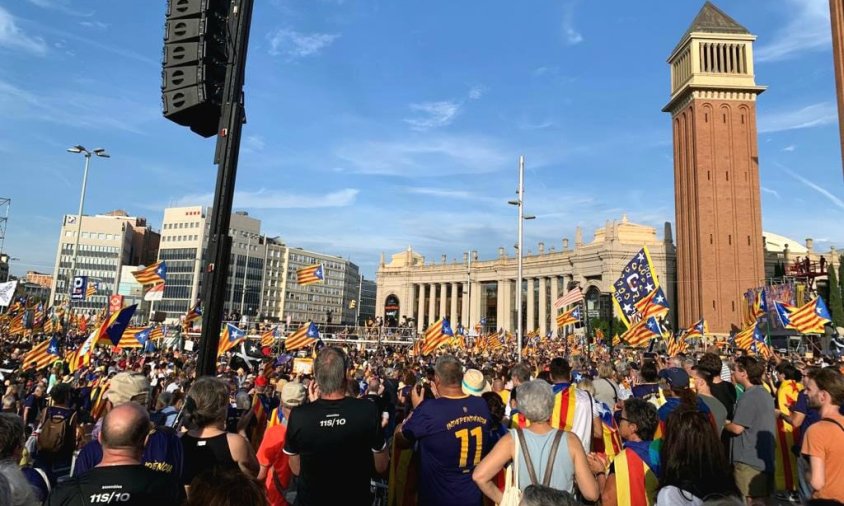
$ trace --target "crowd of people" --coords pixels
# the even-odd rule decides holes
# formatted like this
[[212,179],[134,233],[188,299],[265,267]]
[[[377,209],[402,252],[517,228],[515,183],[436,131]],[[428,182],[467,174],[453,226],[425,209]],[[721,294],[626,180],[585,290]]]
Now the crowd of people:
[[196,377],[196,353],[170,349],[121,350],[98,346],[85,366],[72,370],[61,360],[40,371],[21,361],[33,342],[0,335],[0,356],[21,366],[6,377],[0,417],[0,504],[13,506],[118,504],[159,505],[476,505],[487,504],[562,505],[833,504],[844,501],[844,376],[834,360],[773,356],[770,360],[711,348],[674,356],[621,347],[595,347],[587,354],[553,340],[526,350],[520,362],[511,347],[480,351],[447,345],[428,357],[414,354],[412,345],[367,349],[361,342],[301,351],[313,360],[313,371],[295,370],[289,353],[272,353],[261,362],[237,362],[228,353],[220,358],[216,376]]

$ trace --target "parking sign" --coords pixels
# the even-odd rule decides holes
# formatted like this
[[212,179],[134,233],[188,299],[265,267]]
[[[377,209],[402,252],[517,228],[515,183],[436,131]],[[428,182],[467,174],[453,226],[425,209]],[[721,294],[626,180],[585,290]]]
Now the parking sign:
[[71,300],[84,300],[87,287],[88,280],[88,276],[74,276],[73,281],[71,295]]

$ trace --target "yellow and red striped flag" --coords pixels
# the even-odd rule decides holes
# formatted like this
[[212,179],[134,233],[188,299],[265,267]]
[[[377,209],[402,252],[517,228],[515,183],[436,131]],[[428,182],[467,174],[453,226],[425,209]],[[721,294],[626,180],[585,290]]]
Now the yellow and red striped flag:
[[648,319],[640,321],[634,324],[621,335],[621,339],[627,342],[630,346],[637,347],[642,347],[648,344],[652,338],[662,336],[658,321],[652,317]]
[[221,356],[245,339],[245,331],[227,322],[221,333],[219,340],[217,357]]
[[318,328],[314,322],[309,322],[287,337],[284,344],[287,351],[294,351],[315,344],[319,336]]
[[315,264],[297,269],[297,285],[303,286],[318,283],[324,281],[324,268],[322,264]]
[[486,342],[487,349],[494,351],[503,347],[504,345],[500,337],[497,333],[493,333],[495,334],[490,334],[487,338],[487,344]]
[[640,315],[641,320],[646,320],[651,317],[663,318],[669,311],[669,303],[661,287],[657,287],[646,296],[634,304],[634,306]]
[[86,299],[90,298],[95,295],[99,287],[98,282],[89,280],[86,291],[85,296]]
[[162,283],[166,281],[167,270],[165,261],[161,260],[153,264],[137,271],[133,271],[132,274],[139,283],[143,285]]
[[793,329],[804,334],[823,334],[825,325],[831,322],[831,315],[822,298],[818,297],[798,308],[794,308],[780,303],[776,303],[776,308],[784,327],[789,329]]
[[261,339],[260,344],[264,347],[268,347],[273,345],[277,335],[277,331],[278,327],[274,326],[266,331],[261,335]]
[[673,357],[686,352],[688,348],[688,344],[684,337],[681,337],[672,337],[668,339],[667,351],[668,355]]
[[734,340],[736,347],[746,351],[751,351],[754,340],[760,340],[759,335],[764,343],[764,337],[762,334],[758,323],[755,323],[735,335]]
[[561,328],[565,326],[570,325],[581,322],[581,306],[576,306],[563,313],[559,314],[556,318],[557,326]]
[[21,365],[23,369],[28,368],[34,361],[37,371],[50,365],[56,360],[60,358],[59,351],[59,343],[56,337],[46,340],[33,347],[31,351],[26,354],[23,359]]
[[431,353],[441,346],[449,342],[449,341],[454,335],[449,323],[448,319],[441,318],[434,323],[425,331],[425,343],[422,352],[425,356],[426,355]]

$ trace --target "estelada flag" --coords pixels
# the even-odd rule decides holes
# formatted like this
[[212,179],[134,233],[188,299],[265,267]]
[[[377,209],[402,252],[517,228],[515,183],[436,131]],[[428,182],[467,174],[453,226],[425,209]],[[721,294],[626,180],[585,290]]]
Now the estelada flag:
[[166,261],[161,260],[153,264],[137,271],[133,271],[132,274],[140,285],[143,285],[162,283],[166,281],[167,272]]
[[308,285],[324,281],[324,269],[322,264],[317,264],[299,268],[297,271],[297,283],[300,285]]
[[136,309],[137,309],[137,304],[122,309],[119,311],[111,314],[107,320],[103,322],[99,329],[97,338],[95,342],[105,337],[109,339],[113,345],[117,346],[124,332],[129,325]]

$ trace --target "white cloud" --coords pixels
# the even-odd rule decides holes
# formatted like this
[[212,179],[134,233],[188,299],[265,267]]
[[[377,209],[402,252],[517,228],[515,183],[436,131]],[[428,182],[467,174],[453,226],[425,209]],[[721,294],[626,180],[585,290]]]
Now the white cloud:
[[796,149],[796,145],[792,144],[783,148],[782,151],[787,152],[794,152]]
[[250,135],[245,138],[246,150],[253,152],[257,152],[262,151],[265,147],[265,141],[263,137],[259,135]]
[[517,122],[517,127],[522,130],[539,130],[549,128],[555,125],[554,121],[550,119],[546,119],[541,121],[535,122],[525,119]]
[[[77,128],[89,128],[101,130],[119,130],[141,135],[149,135],[149,130],[143,127],[144,123],[160,120],[160,109],[154,104],[121,96],[105,95],[101,93],[75,91],[69,87],[47,92],[37,92],[25,90],[11,83],[0,80],[0,116],[5,117],[67,125]],[[89,104],[97,104],[97,108],[92,108]]]
[[779,193],[775,190],[762,186],[761,188],[762,192],[770,194],[774,196],[778,199],[780,199],[780,197]]
[[459,112],[461,107],[458,103],[450,101],[437,101],[433,102],[427,102],[410,104],[410,109],[419,114],[415,117],[403,119],[410,125],[412,129],[421,131],[446,126],[451,123]]
[[47,51],[47,45],[43,39],[39,37],[32,37],[23,32],[17,25],[13,16],[6,10],[0,7],[0,47],[12,48],[39,55],[44,55]]
[[831,102],[822,102],[807,106],[794,110],[780,111],[772,113],[761,114],[758,121],[760,133],[767,133],[822,126],[837,122],[837,109],[835,104]]
[[291,60],[317,55],[324,49],[332,44],[336,39],[340,37],[340,34],[323,33],[303,33],[288,29],[279,29],[268,35],[270,43],[270,48],[269,53],[274,56],[283,55]]
[[100,21],[94,20],[91,21],[87,20],[85,21],[80,21],[79,24],[84,27],[89,28],[104,30],[110,26],[108,24]]
[[825,197],[836,206],[843,210],[844,210],[844,200],[834,195],[826,189],[802,176],[783,166],[778,164],[785,172],[801,183]]
[[340,145],[335,151],[336,156],[345,162],[343,165],[351,172],[373,175],[390,175],[410,178],[419,177],[433,177],[457,174],[478,174],[498,171],[508,163],[513,164],[518,154],[504,149],[502,141],[476,136],[457,135],[453,136],[427,135],[409,139],[380,141],[365,141]]
[[440,187],[408,187],[403,190],[411,194],[447,199],[451,201],[463,201],[482,202],[499,204],[505,200],[504,198],[499,198],[487,196],[477,191],[461,190],[457,190]]
[[89,17],[94,15],[94,11],[82,11],[79,6],[70,6],[70,0],[27,0],[32,4],[45,9],[54,9],[62,12],[65,14],[78,17]]
[[789,21],[773,38],[771,42],[759,46],[755,52],[755,61],[760,62],[777,61],[794,57],[806,51],[824,49],[830,46],[831,34],[829,16],[829,2],[825,0],[789,0],[783,3],[789,4],[783,9],[783,13],[788,15]]
[[574,45],[578,44],[584,40],[582,35],[576,28],[574,24],[574,10],[575,2],[570,0],[563,8],[562,29],[565,43],[568,45]]
[[483,86],[477,85],[479,86],[474,86],[469,90],[468,97],[469,99],[474,100],[480,99],[486,91],[486,88]]
[[[360,190],[348,188],[329,193],[304,195],[300,193],[291,193],[275,190],[268,190],[262,189],[254,192],[244,191],[236,191],[234,197],[234,206],[239,208],[256,209],[310,209],[334,207],[345,207],[354,204]],[[179,199],[176,205],[210,205],[213,200],[213,194],[195,194],[187,195]]]

